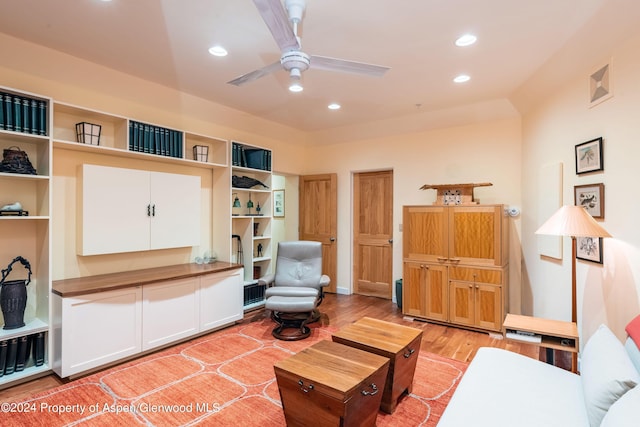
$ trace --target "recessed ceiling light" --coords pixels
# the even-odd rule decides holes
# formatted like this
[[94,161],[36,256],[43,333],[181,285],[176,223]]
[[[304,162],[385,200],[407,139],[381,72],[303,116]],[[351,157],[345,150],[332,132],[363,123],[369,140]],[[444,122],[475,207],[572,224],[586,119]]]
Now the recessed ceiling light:
[[459,75],[452,80],[457,83],[462,83],[466,82],[470,80],[470,76],[462,74],[463,75]]
[[328,108],[331,110],[337,110],[341,108],[341,105],[337,103],[332,103],[328,105]]
[[227,55],[228,53],[226,49],[221,46],[217,45],[213,46],[214,47],[209,48],[209,53],[215,56],[222,57]]
[[457,39],[455,42],[456,45],[461,47],[468,46],[473,44],[477,41],[477,37],[475,35],[471,34],[465,34]]

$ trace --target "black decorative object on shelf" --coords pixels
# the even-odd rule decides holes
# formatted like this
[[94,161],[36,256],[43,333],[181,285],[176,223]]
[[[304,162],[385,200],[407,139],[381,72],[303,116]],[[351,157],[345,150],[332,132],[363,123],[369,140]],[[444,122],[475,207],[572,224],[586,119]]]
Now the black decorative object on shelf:
[[101,125],[85,122],[81,122],[76,124],[76,132],[77,142],[85,144],[94,145],[99,145],[101,130]]
[[29,159],[27,153],[16,146],[12,146],[3,150],[3,159],[0,163],[0,172],[14,173],[36,175],[36,171]]
[[[32,273],[29,261],[19,255],[10,263],[6,269],[2,269],[2,278],[0,282],[0,305],[4,319],[5,324],[3,329],[16,329],[24,326],[24,312],[26,307],[27,295],[26,287],[30,282]],[[11,273],[13,264],[18,261],[27,269],[28,275],[27,279],[12,280],[6,281],[7,276]]]
[[246,176],[242,176],[232,175],[232,186],[238,188],[247,189],[252,188],[258,185],[268,189],[269,187],[263,183],[256,179]]

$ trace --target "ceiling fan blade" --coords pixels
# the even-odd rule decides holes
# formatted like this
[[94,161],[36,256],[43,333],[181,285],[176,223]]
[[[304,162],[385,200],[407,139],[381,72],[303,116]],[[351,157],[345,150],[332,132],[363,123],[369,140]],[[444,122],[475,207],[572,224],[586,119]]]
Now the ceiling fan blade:
[[226,83],[238,86],[244,85],[244,84],[258,79],[271,73],[282,69],[280,61],[276,62],[262,68],[253,71],[238,77]]
[[364,63],[313,55],[310,58],[310,68],[332,71],[345,72],[368,75],[375,77],[381,77],[391,68],[388,67]]
[[298,41],[289,21],[288,16],[280,0],[253,0],[259,12],[270,31],[281,51],[282,52],[301,48]]

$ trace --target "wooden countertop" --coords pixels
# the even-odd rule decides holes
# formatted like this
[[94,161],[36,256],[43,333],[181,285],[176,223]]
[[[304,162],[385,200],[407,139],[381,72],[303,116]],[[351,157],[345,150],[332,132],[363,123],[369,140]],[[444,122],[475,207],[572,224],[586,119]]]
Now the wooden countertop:
[[163,281],[185,278],[226,271],[238,269],[244,267],[240,264],[219,261],[209,264],[184,264],[121,272],[52,281],[52,292],[65,298],[125,288]]

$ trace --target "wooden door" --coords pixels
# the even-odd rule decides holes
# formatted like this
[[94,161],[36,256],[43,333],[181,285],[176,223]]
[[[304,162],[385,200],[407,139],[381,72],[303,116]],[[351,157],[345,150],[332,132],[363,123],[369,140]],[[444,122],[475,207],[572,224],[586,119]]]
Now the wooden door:
[[354,254],[353,258],[354,268],[354,293],[380,297],[388,299],[392,299],[392,247],[393,225],[393,171],[380,171],[376,172],[358,173],[354,175],[354,227]]
[[322,243],[323,261],[323,274],[330,276],[331,284],[324,291],[336,293],[337,287],[337,174],[323,174],[317,175],[299,176],[299,240],[305,240],[318,241]]

